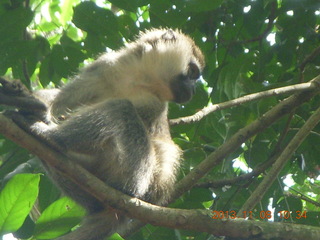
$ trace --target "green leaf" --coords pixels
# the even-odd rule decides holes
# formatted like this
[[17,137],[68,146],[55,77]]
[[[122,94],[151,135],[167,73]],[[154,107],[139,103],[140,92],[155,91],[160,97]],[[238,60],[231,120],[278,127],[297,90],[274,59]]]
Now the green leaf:
[[61,192],[56,185],[53,184],[51,179],[49,179],[49,177],[45,175],[44,174],[41,178],[39,186],[40,192],[39,190],[38,202],[39,208],[41,212],[48,207],[52,203],[60,198]]
[[82,208],[73,201],[67,197],[63,197],[50,205],[42,214],[39,218],[36,223],[35,232],[35,237],[38,239],[49,239],[54,238],[68,232],[72,228],[78,224],[81,220],[85,213],[84,209]]
[[124,238],[123,238],[117,233],[114,234],[107,239],[108,240],[124,240]]
[[38,186],[40,178],[40,174],[18,174],[11,179],[6,185],[0,194],[0,233],[6,233],[13,232],[19,229],[23,223],[25,219],[29,213],[38,195]]
[[23,30],[29,25],[33,17],[33,12],[29,9],[22,7],[20,7],[6,12],[5,13],[0,15],[0,22],[3,24],[0,24],[0,35],[2,39],[2,42],[7,40],[8,39],[13,39],[20,38],[21,40]]
[[189,16],[185,11],[181,11],[178,9],[173,8],[172,4],[171,2],[167,0],[166,1],[162,0],[164,1],[153,1],[150,5],[149,14],[150,12],[150,20],[154,27],[155,26],[169,26],[173,28],[180,27],[186,24],[186,22]]
[[28,152],[24,149],[17,146],[17,145],[10,141],[4,141],[4,144],[1,144],[0,150],[0,154],[2,157],[1,161],[5,163],[1,165],[0,170],[0,178],[2,179],[6,177],[6,176],[14,171],[16,171],[16,168],[21,164],[25,163],[30,157]]
[[77,27],[85,31],[96,34],[106,36],[109,34],[113,34],[118,31],[117,23],[117,19],[111,11],[109,10],[98,7],[95,3],[91,2],[84,2],[74,7],[74,14],[72,20]]
[[99,35],[92,33],[93,34],[89,33],[88,34],[84,42],[85,49],[87,50],[89,56],[95,56],[100,53],[104,51],[105,50],[105,46],[104,45],[101,41],[101,39]]
[[136,0],[109,0],[109,2],[110,2],[116,6],[125,10],[129,11],[134,12],[136,11],[138,7],[148,4],[148,1]]
[[127,39],[129,39],[136,35],[138,32],[135,26],[136,26],[135,20],[129,15],[122,15],[118,17],[119,26],[119,30],[123,36]]
[[185,1],[186,3],[186,11],[197,12],[202,12],[215,10],[217,8],[222,4],[223,0],[213,0],[209,1],[199,0],[188,0],[190,1]]
[[[62,7],[61,8],[62,11],[61,12],[60,20],[63,25],[64,25],[69,21],[72,19],[72,13],[73,15],[72,7],[75,2],[75,0],[64,0],[63,3]],[[78,3],[79,0],[77,0]]]
[[201,188],[192,188],[194,189],[190,190],[188,196],[185,198],[189,201],[200,202],[204,202],[211,201],[213,198],[212,193],[209,189]]
[[166,228],[160,227],[155,227],[151,229],[149,226],[149,234],[148,238],[144,238],[147,239],[177,239],[175,234],[174,230]]

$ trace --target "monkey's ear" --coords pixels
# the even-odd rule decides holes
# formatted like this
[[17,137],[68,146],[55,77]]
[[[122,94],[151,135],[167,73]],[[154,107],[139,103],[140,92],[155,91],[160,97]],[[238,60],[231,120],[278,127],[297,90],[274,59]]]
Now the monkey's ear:
[[176,40],[176,37],[173,30],[172,29],[168,29],[161,37],[162,39],[166,41],[171,41],[169,40],[174,41]]

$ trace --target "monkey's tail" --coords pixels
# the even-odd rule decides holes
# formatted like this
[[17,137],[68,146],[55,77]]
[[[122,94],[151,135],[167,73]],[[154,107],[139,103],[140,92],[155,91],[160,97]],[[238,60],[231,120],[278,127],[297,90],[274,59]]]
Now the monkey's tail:
[[74,231],[64,236],[58,238],[55,240],[102,240],[109,236],[110,236],[118,230],[120,226],[124,224],[128,219],[127,217],[108,211],[109,212],[101,212],[86,216],[82,223],[80,227]]

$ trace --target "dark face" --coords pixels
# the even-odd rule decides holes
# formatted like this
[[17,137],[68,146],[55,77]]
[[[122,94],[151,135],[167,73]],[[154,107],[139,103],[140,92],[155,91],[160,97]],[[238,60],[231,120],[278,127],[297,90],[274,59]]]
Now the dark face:
[[200,70],[197,65],[193,63],[189,63],[189,66],[187,74],[181,74],[176,77],[171,83],[171,88],[174,96],[174,100],[173,101],[177,103],[183,103],[187,102],[191,99],[195,92],[195,85],[196,81],[200,78]]

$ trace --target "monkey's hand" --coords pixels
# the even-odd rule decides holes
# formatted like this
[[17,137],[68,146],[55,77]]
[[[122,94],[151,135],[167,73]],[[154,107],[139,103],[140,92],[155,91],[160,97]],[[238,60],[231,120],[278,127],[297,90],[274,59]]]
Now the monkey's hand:
[[30,91],[18,80],[9,81],[1,77],[0,78],[0,104],[3,105],[12,106],[18,108],[21,112],[26,113],[36,113],[37,116],[39,113],[43,113],[47,111],[46,105],[40,100],[33,96],[32,92]]
[[9,81],[5,79],[2,77],[0,77],[0,82],[2,86],[2,90],[8,95],[22,95],[27,96],[31,95],[31,92],[18,80]]
[[1,77],[0,78],[0,105],[4,105],[13,107],[17,108],[22,115],[27,116],[31,116],[41,121],[46,121],[45,116],[47,111],[47,107],[44,103],[34,96],[31,91],[30,91],[18,80],[9,81]]
[[[9,81],[1,77],[0,78],[0,105],[5,105],[16,108],[13,110],[6,110],[4,115],[13,120],[16,124],[27,132],[41,138],[42,133],[48,128],[46,123],[48,123],[46,116],[47,108],[44,102],[41,101],[33,95],[33,93],[24,86],[19,80],[15,80]],[[37,126],[41,124],[41,128]]]

